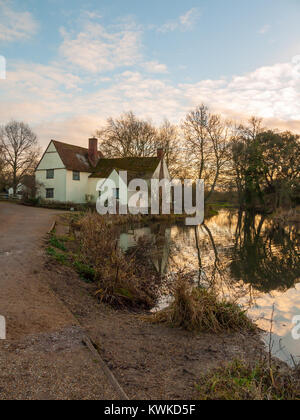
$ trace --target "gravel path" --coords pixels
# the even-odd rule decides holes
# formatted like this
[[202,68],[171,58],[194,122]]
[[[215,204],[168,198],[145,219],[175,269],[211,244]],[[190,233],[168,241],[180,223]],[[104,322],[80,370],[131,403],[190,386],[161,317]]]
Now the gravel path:
[[114,399],[119,398],[108,381],[101,368],[82,343],[83,334],[74,317],[59,299],[51,290],[45,278],[49,273],[44,268],[43,240],[55,217],[60,212],[44,209],[40,209],[0,202],[0,315],[5,316],[7,324],[7,340],[0,342],[0,399]]

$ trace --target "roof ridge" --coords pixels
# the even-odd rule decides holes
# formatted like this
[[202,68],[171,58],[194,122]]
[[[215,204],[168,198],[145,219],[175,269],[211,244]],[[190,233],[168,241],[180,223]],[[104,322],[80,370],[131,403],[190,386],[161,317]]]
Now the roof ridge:
[[61,144],[62,145],[69,146],[82,149],[88,151],[88,148],[81,146],[76,145],[68,143],[67,143],[53,139],[51,141],[55,143]]
[[158,166],[161,160],[155,156],[150,157],[134,157],[112,158],[105,158],[99,159],[98,165],[94,168],[90,177],[98,178],[97,177],[103,178],[109,171],[110,173],[114,170],[119,171],[124,171],[130,172],[136,174],[144,174],[154,173]]
[[160,160],[160,158],[156,156],[151,156],[143,157],[138,156],[134,157],[130,157],[114,158],[106,158],[104,157],[100,159],[107,160],[108,162],[108,160],[112,161],[116,160],[120,160],[137,159],[155,159]]

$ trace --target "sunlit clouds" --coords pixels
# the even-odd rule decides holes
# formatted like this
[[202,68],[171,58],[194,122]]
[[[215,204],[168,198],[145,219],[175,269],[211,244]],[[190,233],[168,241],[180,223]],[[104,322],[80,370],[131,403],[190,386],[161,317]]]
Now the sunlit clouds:
[[140,44],[141,32],[132,30],[124,30],[113,32],[108,32],[102,25],[92,22],[87,22],[81,32],[73,36],[64,29],[61,30],[63,41],[59,51],[62,57],[69,63],[80,68],[81,70],[97,74],[107,72],[123,66],[134,66],[140,58]]
[[[131,110],[140,117],[152,119],[158,125],[165,117],[178,124],[190,109],[204,102],[214,110],[223,114],[226,118],[244,119],[254,115],[265,118],[268,126],[300,131],[300,55],[281,63],[260,67],[253,71],[233,76],[189,81],[184,76],[194,63],[184,62],[171,65],[160,58],[146,44],[147,36],[163,36],[168,32],[192,30],[202,17],[199,9],[188,9],[184,14],[160,27],[153,25],[152,29],[136,22],[134,18],[119,18],[112,24],[106,24],[101,14],[92,10],[82,11],[74,26],[58,26],[57,31],[58,43],[55,48],[55,58],[46,63],[33,62],[30,58],[9,60],[6,80],[0,80],[1,99],[0,104],[1,124],[13,119],[23,120],[32,125],[44,146],[51,138],[70,140],[74,143],[85,144],[86,138],[92,134],[106,118]],[[30,12],[12,10],[12,2],[0,0],[0,40],[8,41],[34,36],[39,25]],[[182,73],[182,79],[172,75],[179,67]],[[268,24],[260,30],[261,35],[271,29]]]

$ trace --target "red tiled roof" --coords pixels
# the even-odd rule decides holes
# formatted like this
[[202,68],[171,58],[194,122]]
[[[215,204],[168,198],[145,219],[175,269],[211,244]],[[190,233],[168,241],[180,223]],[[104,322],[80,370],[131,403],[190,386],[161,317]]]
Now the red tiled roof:
[[[91,164],[88,157],[88,149],[82,147],[56,141],[52,140],[53,143],[63,163],[68,170],[92,173],[94,169]],[[101,152],[97,152],[99,153],[99,159],[103,156]]]

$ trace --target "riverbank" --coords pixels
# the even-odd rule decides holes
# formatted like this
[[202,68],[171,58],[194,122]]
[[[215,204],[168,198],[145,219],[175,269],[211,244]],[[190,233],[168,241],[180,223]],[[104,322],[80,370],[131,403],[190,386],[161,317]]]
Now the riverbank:
[[174,329],[141,321],[141,313],[135,313],[125,310],[115,310],[107,305],[99,303],[95,298],[95,285],[84,282],[70,267],[61,265],[54,261],[49,261],[45,267],[51,273],[49,283],[51,287],[73,314],[97,347],[98,351],[131,399],[163,399],[174,400],[197,398],[196,383],[202,374],[223,364],[238,358],[252,362],[256,360],[258,356],[264,354],[264,347],[261,342],[258,333],[223,333],[217,334],[207,333],[195,334],[179,329]]
[[[259,359],[265,357],[265,350],[260,338],[258,331],[254,332],[244,331],[240,332],[202,333],[194,334],[184,330],[163,325],[154,325],[142,321],[141,316],[147,314],[146,310],[132,312],[125,309],[114,309],[105,303],[101,303],[94,297],[98,287],[92,283],[88,283],[78,276],[74,269],[59,258],[51,258],[47,263],[45,268],[49,271],[49,283],[51,287],[73,314],[91,338],[99,352],[131,399],[183,399],[200,398],[197,383],[206,374],[237,359],[244,360],[246,364],[255,365]],[[68,233],[68,226],[63,223],[57,226],[56,237],[65,240]],[[55,255],[64,255],[58,250]],[[70,240],[71,248],[75,248]],[[63,243],[68,247],[68,241]]]

